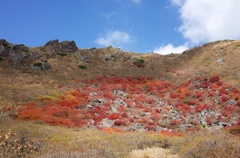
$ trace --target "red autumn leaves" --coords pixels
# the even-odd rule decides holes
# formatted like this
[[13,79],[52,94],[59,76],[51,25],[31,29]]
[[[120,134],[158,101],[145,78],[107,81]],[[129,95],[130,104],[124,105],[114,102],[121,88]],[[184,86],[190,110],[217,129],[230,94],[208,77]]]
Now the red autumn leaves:
[[[227,121],[233,116],[237,116],[240,112],[240,93],[239,89],[228,84],[221,82],[216,74],[209,79],[198,76],[177,86],[167,81],[163,81],[149,77],[138,76],[136,77],[125,77],[121,78],[114,76],[109,77],[105,76],[99,77],[95,79],[80,81],[80,79],[77,83],[85,84],[79,88],[55,97],[52,100],[51,97],[43,97],[35,102],[30,102],[22,105],[17,115],[18,119],[37,120],[53,125],[62,125],[72,127],[94,126],[101,129],[100,123],[104,119],[108,119],[114,122],[112,127],[121,127],[130,126],[133,124],[142,124],[145,129],[155,131],[158,126],[176,130],[181,124],[185,124],[188,131],[193,131],[199,128],[198,123],[194,123],[194,127],[187,127],[188,116],[194,116],[203,111],[219,111],[218,115],[214,116],[203,116],[206,122],[210,127],[214,121],[221,120]],[[178,118],[174,118],[170,113],[177,111]],[[166,114],[168,121],[163,121]],[[120,99],[120,103],[116,102]]]

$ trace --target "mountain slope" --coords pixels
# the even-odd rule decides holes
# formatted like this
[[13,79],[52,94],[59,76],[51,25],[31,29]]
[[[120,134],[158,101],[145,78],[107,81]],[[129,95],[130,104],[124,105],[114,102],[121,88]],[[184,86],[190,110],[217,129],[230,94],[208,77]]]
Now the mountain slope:
[[[110,47],[104,48],[78,49],[74,41],[66,41],[60,42],[56,40],[49,41],[45,46],[33,48],[29,48],[23,45],[14,45],[4,40],[0,40],[0,73],[2,80],[1,92],[4,92],[3,97],[12,100],[21,101],[24,99],[28,100],[39,94],[44,94],[55,93],[54,88],[60,86],[74,86],[71,79],[88,79],[105,74],[109,75],[126,76],[136,76],[140,75],[147,76],[154,76],[162,80],[167,80],[179,84],[187,78],[191,78],[197,75],[206,76],[211,76],[215,74],[219,75],[221,79],[235,85],[239,85],[240,77],[238,73],[240,69],[238,62],[240,58],[240,41],[219,41],[210,43],[188,50],[181,54],[162,55],[151,53],[145,54],[141,54],[129,52],[125,52],[117,48]],[[20,92],[25,91],[24,95]]]

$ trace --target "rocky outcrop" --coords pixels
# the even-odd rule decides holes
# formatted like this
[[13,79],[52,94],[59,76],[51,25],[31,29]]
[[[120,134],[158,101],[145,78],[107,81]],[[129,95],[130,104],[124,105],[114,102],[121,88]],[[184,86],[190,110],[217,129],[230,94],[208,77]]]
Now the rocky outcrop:
[[23,45],[15,45],[11,47],[9,53],[9,57],[8,55],[9,60],[12,64],[14,66],[19,66],[23,63],[24,59],[27,55],[26,53],[30,50],[27,49],[29,48]]
[[50,49],[51,52],[54,53],[72,53],[77,51],[78,47],[77,47],[75,42],[73,41],[64,41],[60,42],[57,40],[52,40],[48,42],[47,42],[44,47]]
[[20,66],[25,61],[23,60],[29,56],[28,51],[29,53],[29,48],[22,44],[19,44],[15,45],[10,43],[3,39],[0,39],[0,57],[4,57],[14,66]]

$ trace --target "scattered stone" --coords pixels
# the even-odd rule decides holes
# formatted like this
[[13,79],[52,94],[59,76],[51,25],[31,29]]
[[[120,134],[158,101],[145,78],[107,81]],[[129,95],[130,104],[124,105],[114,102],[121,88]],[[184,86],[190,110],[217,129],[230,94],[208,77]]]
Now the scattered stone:
[[99,93],[95,92],[90,92],[89,95],[91,96],[95,96]]
[[126,97],[128,95],[123,91],[119,90],[115,90],[113,91],[114,95],[116,95],[120,97]]
[[231,100],[230,100],[227,102],[231,105],[236,105],[237,103],[237,101],[233,99]]
[[156,128],[156,132],[167,131],[168,129],[163,127],[157,126]]
[[122,106],[127,106],[126,102],[123,100],[119,98],[115,99],[117,100],[114,100],[113,104],[114,102],[114,106],[119,107],[117,106],[124,105]]
[[91,108],[89,109],[93,108],[93,105],[89,104],[87,104],[87,108]]
[[110,109],[112,113],[117,113],[118,111],[116,107],[115,106],[111,106]]
[[137,123],[132,123],[130,127],[128,128],[132,131],[139,132],[145,132],[148,130],[145,129],[143,124]]
[[113,126],[115,122],[112,120],[110,120],[107,118],[104,119],[103,118],[100,124],[102,128],[108,128]]
[[220,59],[217,59],[217,63],[220,65],[223,65],[224,62],[222,58],[218,58]]

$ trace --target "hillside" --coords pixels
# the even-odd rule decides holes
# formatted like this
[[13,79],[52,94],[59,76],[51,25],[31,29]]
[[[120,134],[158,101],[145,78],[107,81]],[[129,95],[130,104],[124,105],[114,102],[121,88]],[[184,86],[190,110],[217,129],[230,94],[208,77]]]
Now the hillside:
[[[208,43],[198,47],[190,49],[180,54],[161,55],[153,53],[142,54],[124,51],[115,47],[81,49],[77,47],[74,41],[63,41],[53,40],[40,47],[31,48],[21,44],[13,44],[0,39],[0,85],[1,113],[10,114],[14,120],[23,120],[32,121],[38,124],[76,128],[108,131],[109,133],[118,132],[154,132],[168,135],[181,136],[199,131],[222,131],[219,135],[224,134],[224,128],[229,130],[233,134],[239,136],[240,114],[240,81],[238,61],[240,57],[240,41],[233,41],[227,40]],[[236,153],[240,152],[237,140],[235,145],[232,149]],[[186,154],[186,149],[177,149],[180,151]],[[164,146],[161,138],[159,148]],[[154,142],[147,147],[156,146]],[[203,142],[207,137],[201,136]]]
[[[235,85],[239,85],[239,77],[238,72],[240,68],[237,66],[237,62],[240,57],[240,41],[220,41],[206,44],[202,46],[191,49],[181,54],[174,54],[165,56],[152,53],[145,54],[141,54],[129,52],[125,52],[117,48],[110,47],[104,48],[78,49],[74,42],[64,41],[63,43],[56,40],[50,41],[43,47],[30,48],[23,45],[15,45],[1,39],[0,43],[1,47],[0,52],[1,59],[0,66],[1,77],[3,82],[1,87],[5,90],[4,96],[11,99],[22,98],[18,100],[31,98],[40,93],[53,93],[52,88],[60,86],[74,86],[71,82],[73,78],[76,79],[87,79],[106,74],[110,75],[113,74],[119,76],[135,76],[139,75],[148,76],[154,76],[162,80],[167,80],[179,84],[187,78],[191,78],[197,75],[205,76],[209,77],[215,74],[219,75],[221,79]],[[51,69],[44,67],[44,60],[50,65]],[[25,91],[25,96],[19,96],[21,91]],[[145,63],[138,65],[140,61]],[[30,90],[34,88],[34,93]],[[46,71],[43,69],[49,69]],[[6,89],[10,90],[6,92]]]

